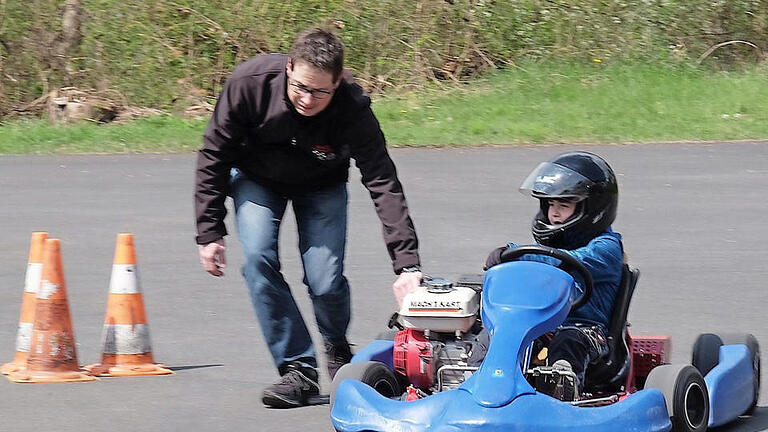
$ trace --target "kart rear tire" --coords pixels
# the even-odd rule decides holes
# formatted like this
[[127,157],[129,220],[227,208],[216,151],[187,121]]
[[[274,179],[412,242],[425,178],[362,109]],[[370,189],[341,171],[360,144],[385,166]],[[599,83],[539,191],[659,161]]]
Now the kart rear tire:
[[645,388],[655,388],[661,391],[664,396],[672,424],[672,432],[705,432],[708,426],[709,414],[709,399],[706,384],[699,370],[690,365],[683,364],[681,365],[662,365],[652,369],[645,383]]
[[760,350],[759,343],[754,335],[746,333],[728,333],[720,335],[724,345],[739,344],[745,344],[749,349],[752,357],[753,373],[753,385],[754,391],[753,396],[753,400],[749,408],[745,412],[744,414],[748,415],[752,414],[758,402],[760,394],[761,371]]
[[330,407],[333,408],[336,392],[338,387],[343,380],[351,379],[359,381],[371,387],[384,397],[393,398],[401,395],[403,391],[400,383],[396,377],[394,372],[386,364],[376,361],[366,361],[346,364],[340,368],[332,381],[330,395]]
[[705,333],[698,336],[693,346],[691,364],[698,369],[702,376],[706,376],[713,368],[719,364],[719,351],[723,343],[722,339],[718,335],[710,333]]

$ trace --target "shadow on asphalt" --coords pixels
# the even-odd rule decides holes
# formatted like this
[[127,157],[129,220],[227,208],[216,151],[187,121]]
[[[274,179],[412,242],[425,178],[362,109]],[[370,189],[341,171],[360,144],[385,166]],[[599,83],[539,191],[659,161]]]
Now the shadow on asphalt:
[[768,407],[757,407],[751,416],[745,417],[741,417],[734,421],[724,426],[716,428],[710,428],[709,431],[716,432],[755,432],[768,431]]
[[178,371],[196,369],[202,368],[219,367],[223,366],[223,364],[208,364],[206,365],[199,365],[179,366],[175,366],[173,367],[167,366],[165,367],[173,371]]

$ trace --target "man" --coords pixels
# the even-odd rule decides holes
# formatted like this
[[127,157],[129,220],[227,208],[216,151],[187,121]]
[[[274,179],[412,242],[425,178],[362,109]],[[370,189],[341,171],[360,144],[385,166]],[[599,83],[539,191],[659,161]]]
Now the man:
[[347,222],[347,183],[350,158],[354,158],[382,223],[385,242],[398,278],[392,286],[398,302],[421,282],[418,242],[395,166],[387,153],[384,136],[370,107],[370,100],[343,70],[343,45],[337,37],[321,28],[305,31],[295,39],[290,55],[274,54],[258,56],[238,66],[223,87],[198,154],[195,200],[199,250],[202,265],[210,275],[221,276],[225,265],[225,196],[233,197],[238,232],[245,256],[243,272],[260,326],[282,379],[263,391],[263,402],[270,407],[292,407],[306,405],[311,397],[319,393],[316,357],[309,333],[280,270],[278,255],[278,231],[287,203],[291,202],[296,216],[305,283],[308,287],[318,326],[323,339],[330,378],[352,357],[346,337],[350,314],[349,286],[343,272]]

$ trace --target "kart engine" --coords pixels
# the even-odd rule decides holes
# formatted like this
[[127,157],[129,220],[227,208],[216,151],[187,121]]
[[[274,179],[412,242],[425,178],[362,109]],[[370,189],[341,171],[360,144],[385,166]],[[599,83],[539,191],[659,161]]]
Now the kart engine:
[[455,286],[449,281],[442,279],[429,279],[417,290],[408,294],[404,299],[400,310],[397,315],[397,321],[402,330],[396,334],[393,355],[395,370],[406,377],[413,386],[419,389],[431,392],[437,392],[460,385],[477,368],[468,365],[467,361],[471,355],[476,334],[480,328],[480,282],[470,286]]

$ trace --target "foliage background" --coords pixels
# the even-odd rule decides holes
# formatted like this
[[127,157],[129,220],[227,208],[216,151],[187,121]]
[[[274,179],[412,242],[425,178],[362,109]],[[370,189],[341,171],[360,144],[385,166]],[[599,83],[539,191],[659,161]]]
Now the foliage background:
[[[0,118],[57,88],[70,86],[111,95],[125,104],[170,109],[185,105],[190,97],[213,98],[234,65],[258,53],[287,51],[297,31],[320,24],[334,28],[347,45],[347,64],[367,88],[375,92],[421,85],[428,81],[460,81],[489,69],[513,67],[521,61],[562,60],[573,62],[695,64],[704,54],[703,67],[726,70],[763,60],[768,46],[768,0],[325,0],[255,1],[251,0],[0,0]],[[79,8],[81,20],[77,45],[63,54],[58,48],[62,40],[62,13],[73,4]],[[708,54],[708,50],[720,43],[735,40],[750,42],[725,45]]]

